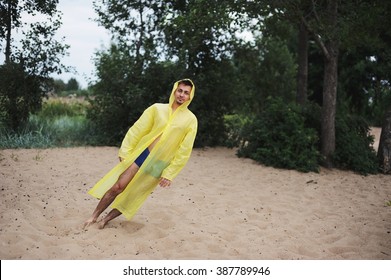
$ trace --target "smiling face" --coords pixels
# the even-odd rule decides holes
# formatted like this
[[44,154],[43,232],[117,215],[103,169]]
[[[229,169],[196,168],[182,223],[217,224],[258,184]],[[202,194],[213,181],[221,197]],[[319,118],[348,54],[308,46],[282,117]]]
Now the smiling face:
[[177,89],[176,89],[174,94],[175,98],[175,102],[174,102],[178,107],[187,101],[190,100],[190,96],[192,88],[191,86],[183,84],[184,83],[179,83]]

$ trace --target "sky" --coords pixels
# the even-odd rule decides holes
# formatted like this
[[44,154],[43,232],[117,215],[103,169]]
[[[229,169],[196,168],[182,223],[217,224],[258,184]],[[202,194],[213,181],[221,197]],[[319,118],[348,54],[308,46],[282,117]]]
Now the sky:
[[58,79],[62,79],[65,83],[71,78],[76,78],[82,88],[86,88],[88,86],[88,82],[95,79],[94,71],[96,70],[92,59],[95,52],[109,46],[110,41],[110,37],[107,31],[92,19],[97,18],[93,8],[93,0],[59,0],[58,8],[62,13],[62,25],[57,33],[59,38],[64,36],[65,38],[64,42],[70,46],[68,50],[69,56],[63,57],[62,62],[64,65],[74,67],[78,74],[68,73],[64,73],[60,75],[52,75],[53,78]]

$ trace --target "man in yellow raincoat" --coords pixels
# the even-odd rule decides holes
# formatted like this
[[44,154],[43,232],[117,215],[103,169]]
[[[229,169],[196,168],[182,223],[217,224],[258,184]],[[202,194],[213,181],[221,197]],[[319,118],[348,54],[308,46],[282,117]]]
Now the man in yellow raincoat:
[[175,83],[170,96],[168,104],[156,103],[146,109],[142,115],[128,131],[119,150],[120,163],[105,175],[88,193],[100,200],[92,215],[84,224],[84,228],[96,222],[100,214],[111,204],[112,210],[99,222],[98,227],[103,228],[111,220],[122,214],[130,221],[145,200],[158,184],[162,187],[168,187],[188,161],[192,150],[197,130],[197,117],[187,108],[194,97],[195,87],[192,81],[188,79],[183,79]]

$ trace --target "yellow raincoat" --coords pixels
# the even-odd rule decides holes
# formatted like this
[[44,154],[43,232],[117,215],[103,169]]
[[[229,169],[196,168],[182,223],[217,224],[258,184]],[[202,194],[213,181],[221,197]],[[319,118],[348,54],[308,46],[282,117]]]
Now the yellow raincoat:
[[124,159],[103,177],[88,193],[97,198],[101,199],[107,190],[111,188],[118,178],[135,160],[157,137],[161,136],[159,140],[150,153],[134,177],[122,193],[117,196],[113,202],[111,207],[120,211],[129,221],[135,214],[145,200],[159,183],[159,179],[163,177],[172,181],[186,164],[190,156],[197,131],[197,117],[187,108],[194,97],[195,88],[194,83],[191,91],[189,100],[180,106],[172,113],[172,105],[175,100],[174,94],[179,82],[179,81],[174,84],[169,100],[169,104],[165,104],[157,103],[147,108],[139,119],[128,131],[123,141],[119,152],[119,156]]

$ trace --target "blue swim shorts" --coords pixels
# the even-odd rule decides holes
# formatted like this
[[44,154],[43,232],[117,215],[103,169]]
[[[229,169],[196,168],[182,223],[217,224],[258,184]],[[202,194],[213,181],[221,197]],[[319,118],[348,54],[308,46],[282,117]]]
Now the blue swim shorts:
[[150,153],[147,147],[139,156],[135,161],[135,163],[139,166],[137,167],[141,167],[141,166]]

